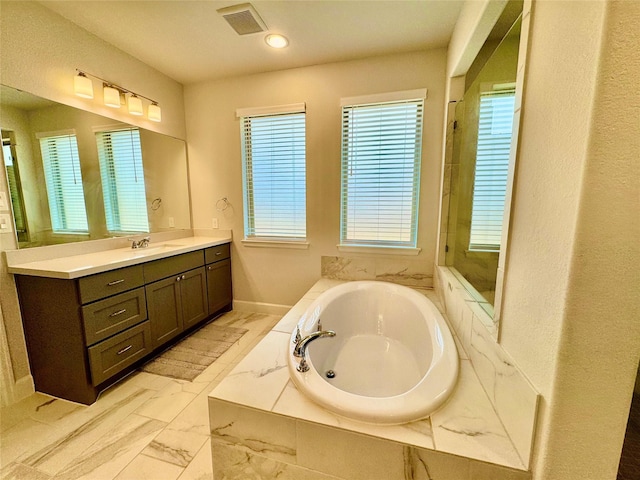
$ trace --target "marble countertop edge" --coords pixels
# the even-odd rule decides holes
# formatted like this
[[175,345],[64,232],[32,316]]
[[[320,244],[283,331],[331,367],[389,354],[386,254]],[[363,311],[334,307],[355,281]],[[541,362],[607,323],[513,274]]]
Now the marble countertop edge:
[[231,242],[231,236],[211,237],[196,236],[178,238],[156,243],[152,241],[146,249],[117,248],[94,252],[22,263],[12,263],[7,256],[7,273],[63,279],[72,279],[147,262],[194,251]]

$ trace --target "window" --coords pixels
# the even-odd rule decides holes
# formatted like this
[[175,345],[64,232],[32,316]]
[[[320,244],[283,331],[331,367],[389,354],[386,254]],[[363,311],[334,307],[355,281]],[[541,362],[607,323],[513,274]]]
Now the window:
[[499,251],[501,241],[502,227],[513,122],[515,89],[510,87],[505,89],[481,93],[480,100],[478,135],[472,209],[470,241],[469,249],[477,251]]
[[243,182],[245,235],[246,239],[281,240],[300,241],[306,239],[306,169],[305,114],[304,104],[263,109],[249,109],[237,110],[241,120],[243,157]]
[[96,132],[96,137],[102,184],[107,228],[109,232],[148,232],[149,228],[147,212],[143,164],[139,130],[135,127],[117,130]]
[[49,208],[53,233],[88,233],[88,226],[79,157],[75,132],[67,133],[56,132],[55,134],[38,134],[42,157]]
[[341,245],[401,247],[416,247],[424,98],[427,90],[393,93],[393,101],[380,101],[375,97],[371,99],[377,101],[360,103],[355,99],[343,99],[342,118],[342,177],[341,200]]

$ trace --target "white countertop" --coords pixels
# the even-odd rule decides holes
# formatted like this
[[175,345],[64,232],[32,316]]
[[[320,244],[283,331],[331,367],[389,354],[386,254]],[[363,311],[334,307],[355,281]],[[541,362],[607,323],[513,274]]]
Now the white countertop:
[[65,279],[72,279],[147,262],[179,254],[185,253],[231,242],[231,236],[212,237],[195,236],[172,239],[160,242],[151,242],[147,248],[133,249],[129,247],[112,249],[89,253],[15,264],[8,262],[7,269],[8,273]]

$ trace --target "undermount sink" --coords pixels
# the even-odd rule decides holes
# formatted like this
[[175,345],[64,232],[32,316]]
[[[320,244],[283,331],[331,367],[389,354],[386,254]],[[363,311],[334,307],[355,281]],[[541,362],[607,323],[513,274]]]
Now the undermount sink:
[[124,249],[124,253],[128,256],[136,257],[149,255],[157,253],[166,250],[174,249],[178,248],[183,247],[183,245],[177,244],[172,244],[169,243],[165,244],[161,244],[151,245],[147,247],[143,247],[135,249],[130,248]]

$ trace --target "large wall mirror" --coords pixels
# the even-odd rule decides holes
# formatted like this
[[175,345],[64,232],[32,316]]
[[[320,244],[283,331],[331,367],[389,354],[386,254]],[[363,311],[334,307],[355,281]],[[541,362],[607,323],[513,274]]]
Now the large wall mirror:
[[18,246],[22,248],[191,228],[190,198],[188,184],[186,145],[184,141],[136,127],[72,107],[60,104],[5,86],[0,86],[0,126],[2,133],[2,166],[7,178]]
[[508,180],[512,151],[515,147],[517,134],[514,130],[514,113],[520,39],[522,3],[511,1],[507,6],[465,77],[465,96],[455,104],[455,119],[452,124],[453,141],[449,141],[451,165],[445,263],[489,316],[493,318],[496,301],[496,287],[499,258],[504,238],[502,228],[506,228],[505,201],[510,198]]

